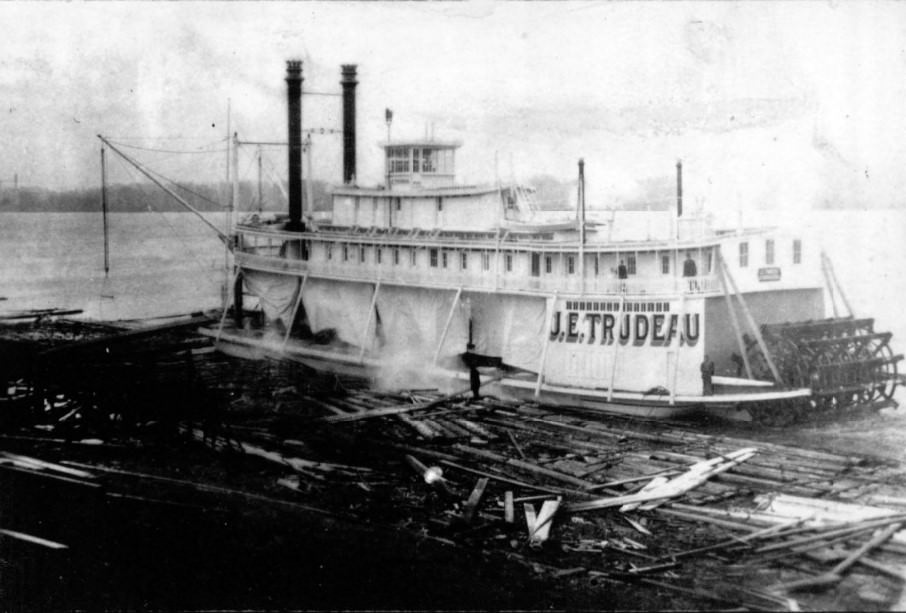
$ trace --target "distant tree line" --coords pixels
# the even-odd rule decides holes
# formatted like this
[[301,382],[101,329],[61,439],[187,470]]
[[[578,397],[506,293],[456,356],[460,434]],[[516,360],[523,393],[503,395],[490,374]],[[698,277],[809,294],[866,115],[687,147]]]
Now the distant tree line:
[[[0,212],[101,212],[101,187],[55,191],[43,188],[21,187],[18,190],[5,187],[0,195]],[[177,212],[186,210],[182,205],[158,186],[148,183],[110,184],[107,189],[108,210],[112,212]],[[201,211],[223,211],[229,200],[231,185],[226,183],[212,184],[188,183],[179,187],[169,186],[193,207]],[[240,182],[237,207],[239,211],[258,210],[282,212],[287,209],[286,199],[277,185],[272,183],[261,184],[261,204],[259,208],[258,185],[252,182]],[[315,210],[329,210],[329,199],[326,182],[315,180],[311,182]]]

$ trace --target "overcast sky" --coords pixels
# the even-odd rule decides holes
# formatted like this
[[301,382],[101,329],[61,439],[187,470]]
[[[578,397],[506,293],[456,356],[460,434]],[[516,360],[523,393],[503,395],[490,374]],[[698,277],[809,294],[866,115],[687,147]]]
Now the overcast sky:
[[[770,206],[785,210],[829,201],[861,206],[902,206],[906,171],[906,3],[858,2],[787,2],[349,3],[0,3],[4,34],[0,44],[0,94],[4,104],[0,177],[5,185],[17,172],[23,184],[60,188],[98,184],[98,133],[124,138],[177,137],[181,140],[130,140],[135,144],[171,149],[221,148],[229,98],[233,125],[242,139],[285,139],[285,59],[303,58],[306,90],[338,93],[340,63],[358,63],[359,183],[380,182],[383,167],[377,143],[385,137],[384,107],[394,109],[393,136],[421,136],[430,123],[437,138],[463,140],[458,161],[464,180],[493,181],[496,167],[503,178],[549,174],[566,180],[575,176],[577,159],[584,156],[592,204],[607,205],[642,196],[639,179],[673,175],[676,158],[683,158],[687,198],[709,209]],[[146,156],[176,178],[216,179],[224,175],[222,156]],[[319,96],[305,99],[305,127],[339,128],[339,98]],[[316,136],[316,177],[339,180],[339,138]],[[272,153],[277,172],[284,175],[284,152]],[[242,160],[243,176],[251,179],[251,153]]]

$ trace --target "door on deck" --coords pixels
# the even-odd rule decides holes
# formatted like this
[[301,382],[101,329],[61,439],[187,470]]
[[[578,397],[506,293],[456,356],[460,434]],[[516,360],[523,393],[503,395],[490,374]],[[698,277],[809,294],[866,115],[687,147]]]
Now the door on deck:
[[536,277],[540,276],[541,258],[540,254],[536,253],[531,253],[531,276]]

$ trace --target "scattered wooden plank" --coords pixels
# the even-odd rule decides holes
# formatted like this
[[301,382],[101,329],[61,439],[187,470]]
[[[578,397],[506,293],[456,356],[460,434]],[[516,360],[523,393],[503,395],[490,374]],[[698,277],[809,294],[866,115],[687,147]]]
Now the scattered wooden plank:
[[504,514],[506,523],[510,524],[514,523],[515,516],[514,509],[514,498],[512,490],[506,490],[504,498]]
[[519,444],[516,440],[511,430],[505,430],[507,436],[521,458],[524,461],[528,459],[526,455]]
[[489,481],[488,477],[480,477],[477,482],[468,499],[465,503],[463,509],[463,518],[467,523],[471,523],[475,513],[480,504]]
[[5,529],[0,529],[0,534],[8,537],[38,545],[55,550],[68,549],[67,545],[39,537],[22,532]]
[[513,459],[499,454],[484,450],[477,449],[461,444],[454,444],[453,448],[464,453],[485,459],[504,463],[526,471],[540,475],[586,489],[593,487],[593,483],[538,466],[529,462]]
[[851,554],[829,571],[821,575],[776,585],[773,589],[780,591],[792,591],[804,589],[812,589],[837,584],[842,580],[842,574],[853,565],[869,551],[875,548],[888,539],[904,525],[901,521],[888,526],[873,538]]
[[[574,503],[569,506],[569,511],[574,512],[650,502],[655,504],[645,508],[652,508],[664,500],[682,495],[714,476],[724,472],[751,457],[757,452],[754,448],[745,448],[724,456],[701,462],[690,467],[687,471],[672,479],[658,483],[649,490],[624,496],[619,496],[587,502]],[[628,510],[636,507],[629,505]]]

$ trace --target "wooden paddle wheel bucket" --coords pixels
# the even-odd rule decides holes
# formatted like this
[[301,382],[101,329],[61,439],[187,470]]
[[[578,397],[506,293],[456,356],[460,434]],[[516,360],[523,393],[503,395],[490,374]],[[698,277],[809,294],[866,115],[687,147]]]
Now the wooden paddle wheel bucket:
[[[760,421],[778,425],[817,416],[838,415],[868,408],[877,409],[896,405],[893,395],[899,380],[897,365],[904,355],[894,353],[890,345],[891,332],[874,332],[874,320],[870,318],[860,319],[846,317],[791,323],[762,325],[761,331],[767,347],[785,385],[792,387],[811,387],[812,398],[786,406],[760,407],[752,414]],[[748,350],[755,377],[772,378],[771,372],[758,345],[752,344]]]

